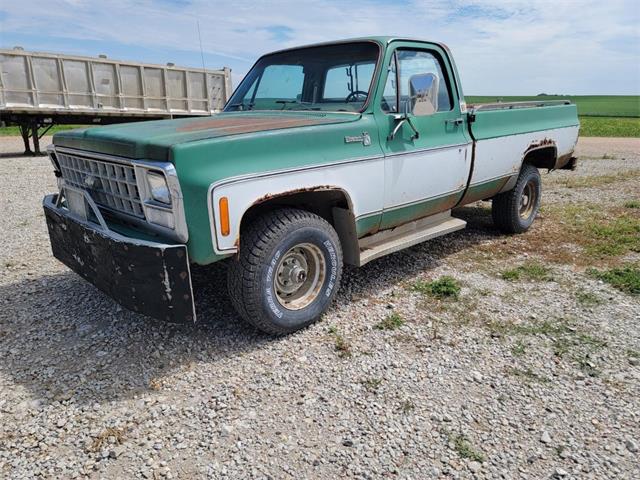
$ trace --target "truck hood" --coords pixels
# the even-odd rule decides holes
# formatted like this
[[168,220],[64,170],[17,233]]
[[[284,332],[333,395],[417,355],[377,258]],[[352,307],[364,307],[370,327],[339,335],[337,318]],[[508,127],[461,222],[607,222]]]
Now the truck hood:
[[349,122],[357,120],[361,115],[352,113],[302,112],[238,112],[222,113],[206,117],[201,117],[128,123],[66,131],[54,134],[53,145],[130,158],[163,161],[171,161],[171,147],[178,144],[222,137],[276,130]]

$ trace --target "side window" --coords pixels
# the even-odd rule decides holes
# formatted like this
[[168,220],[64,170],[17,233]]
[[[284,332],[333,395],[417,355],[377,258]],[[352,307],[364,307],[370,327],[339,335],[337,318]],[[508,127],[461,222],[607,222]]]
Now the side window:
[[[256,99],[271,99],[296,100],[302,93],[304,78],[303,67],[299,65],[271,65],[266,67],[259,81]],[[250,91],[254,90],[251,87]]]
[[[442,66],[438,58],[428,51],[402,49],[397,51],[397,57],[399,73],[401,111],[407,102],[411,103],[411,110],[417,115],[425,115],[452,110],[452,104],[448,77],[444,74]],[[383,110],[390,112],[397,112],[396,100],[395,71],[392,72],[395,63],[392,61],[392,69],[389,74],[385,88],[382,105]]]
[[376,63],[360,63],[352,65],[344,65],[330,68],[326,73],[323,94],[322,98],[326,100],[330,99],[343,101],[346,97],[355,92],[368,92]]

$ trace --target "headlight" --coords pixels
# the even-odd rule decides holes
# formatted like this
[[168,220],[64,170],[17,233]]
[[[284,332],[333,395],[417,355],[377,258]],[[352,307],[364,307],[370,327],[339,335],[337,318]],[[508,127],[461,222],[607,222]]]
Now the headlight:
[[171,205],[171,197],[169,189],[164,175],[158,173],[152,172],[147,172],[147,179],[149,186],[151,197],[156,201],[164,204]]

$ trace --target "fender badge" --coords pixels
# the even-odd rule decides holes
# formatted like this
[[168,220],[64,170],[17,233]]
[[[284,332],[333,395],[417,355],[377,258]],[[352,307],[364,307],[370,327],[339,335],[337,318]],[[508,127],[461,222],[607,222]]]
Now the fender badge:
[[358,136],[345,136],[344,139],[345,143],[362,143],[363,146],[370,146],[371,144],[371,140],[370,136],[368,132],[363,132],[362,135]]

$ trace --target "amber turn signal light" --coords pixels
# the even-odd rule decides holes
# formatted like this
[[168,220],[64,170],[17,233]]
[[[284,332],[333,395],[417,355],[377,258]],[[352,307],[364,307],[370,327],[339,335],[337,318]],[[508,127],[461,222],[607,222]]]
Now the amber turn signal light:
[[230,233],[229,207],[228,202],[228,197],[221,197],[219,201],[220,222],[221,232],[222,236],[228,236]]

